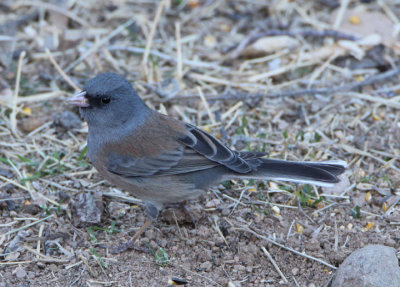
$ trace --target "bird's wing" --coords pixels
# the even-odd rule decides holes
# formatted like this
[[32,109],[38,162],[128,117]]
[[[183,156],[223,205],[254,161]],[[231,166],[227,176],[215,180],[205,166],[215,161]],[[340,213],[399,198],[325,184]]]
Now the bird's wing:
[[190,147],[180,142],[179,138],[184,138],[190,134],[190,130],[181,122],[155,112],[145,123],[130,134],[117,142],[104,146],[102,150],[106,155],[100,158],[106,158],[103,164],[109,172],[127,177],[182,174],[211,168],[219,165],[219,163],[209,159]]
[[161,153],[153,157],[135,157],[118,154],[111,154],[108,159],[107,169],[112,173],[127,177],[147,176],[156,175],[167,175],[180,174],[207,169],[217,166],[218,163],[213,162],[202,156],[193,150],[180,145],[176,149]]
[[161,171],[167,170],[171,168],[176,165],[179,160],[183,157],[183,153],[184,147],[177,147],[179,148],[167,150],[152,157],[141,157],[121,152],[110,152],[108,156],[107,165],[107,170],[113,173],[118,175],[130,177],[141,176],[150,176],[155,174]]
[[[247,173],[253,170],[254,165],[247,161],[252,160],[265,155],[264,153],[242,152],[233,151],[214,137],[190,124],[183,124],[177,121],[174,121],[169,118],[161,118],[161,121],[147,124],[137,135],[142,135],[140,140],[132,135],[131,140],[124,141],[128,146],[120,146],[109,147],[108,150],[114,151],[108,153],[106,166],[108,171],[123,176],[129,177],[159,175],[167,175],[182,174],[212,168],[219,165],[223,165],[234,172],[241,173]],[[149,143],[140,147],[140,142]]]
[[179,138],[180,142],[194,150],[209,160],[220,164],[237,173],[247,173],[253,170],[254,166],[250,164],[247,160],[255,159],[266,155],[265,153],[241,152],[233,151],[214,137],[192,125],[186,124],[187,132],[183,137]]

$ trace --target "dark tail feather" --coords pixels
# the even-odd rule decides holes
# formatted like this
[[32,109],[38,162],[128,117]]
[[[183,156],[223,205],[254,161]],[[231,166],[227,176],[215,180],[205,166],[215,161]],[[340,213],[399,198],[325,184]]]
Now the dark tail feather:
[[257,159],[258,163],[257,170],[252,173],[251,176],[247,176],[243,175],[243,177],[251,177],[258,178],[279,180],[313,184],[323,186],[329,186],[340,181],[338,176],[344,172],[346,168],[346,163],[343,161],[308,162],[297,162],[277,160],[261,158],[263,159]]

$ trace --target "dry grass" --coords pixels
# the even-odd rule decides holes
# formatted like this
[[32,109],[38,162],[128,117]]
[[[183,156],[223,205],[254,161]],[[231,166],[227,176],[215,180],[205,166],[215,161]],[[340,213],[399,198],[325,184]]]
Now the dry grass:
[[[216,135],[235,149],[267,151],[271,158],[318,161],[330,159],[344,159],[350,164],[343,184],[331,190],[276,183],[265,184],[257,181],[236,181],[228,184],[234,192],[209,194],[208,198],[217,197],[229,211],[226,218],[232,228],[257,234],[260,245],[265,244],[264,235],[239,218],[229,216],[249,208],[254,212],[270,212],[269,217],[282,218],[282,210],[298,209],[306,215],[309,222],[339,206],[355,216],[385,224],[386,232],[395,232],[400,221],[400,151],[399,40],[368,38],[341,30],[341,23],[357,20],[348,18],[348,11],[362,6],[356,1],[344,1],[337,14],[331,12],[336,9],[327,5],[336,1],[271,1],[266,5],[261,1],[159,1],[84,1],[61,1],[56,5],[38,1],[15,0],[1,3],[0,49],[0,210],[3,214],[0,220],[0,270],[12,266],[24,266],[39,262],[59,264],[61,269],[86,268],[90,278],[87,284],[114,285],[112,280],[102,282],[95,277],[108,278],[112,257],[99,255],[95,245],[81,247],[78,239],[89,239],[88,230],[72,226],[71,207],[67,199],[92,190],[104,192],[114,201],[138,203],[126,193],[116,191],[101,180],[85,157],[86,126],[67,128],[56,120],[62,111],[70,109],[63,101],[92,76],[104,71],[113,71],[126,75],[149,105],[161,111],[199,126]],[[398,30],[400,3],[378,1],[365,6],[368,11],[376,11]],[[224,278],[179,266],[179,258],[175,258],[175,270],[186,270],[193,278],[216,285],[239,279],[233,275]],[[298,278],[286,278],[271,255],[266,255],[279,273],[274,278],[297,283]],[[293,222],[286,229],[287,233],[303,233]],[[66,229],[74,242],[59,240]],[[226,240],[216,223],[218,236]]]

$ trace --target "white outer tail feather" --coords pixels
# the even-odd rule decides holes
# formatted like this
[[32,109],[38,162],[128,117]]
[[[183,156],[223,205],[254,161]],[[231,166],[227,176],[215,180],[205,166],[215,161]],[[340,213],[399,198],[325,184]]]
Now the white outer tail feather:
[[344,167],[344,168],[348,168],[346,167],[348,166],[346,161],[340,160],[328,160],[328,161],[312,162],[308,162],[306,163],[322,164],[329,164],[340,165]]
[[241,176],[241,178],[246,179],[260,179],[267,180],[280,181],[284,181],[298,183],[309,184],[324,187],[331,187],[337,184],[338,183],[330,183],[318,181],[308,180],[300,179],[296,179],[292,177],[275,177],[271,178],[265,177],[259,177],[245,176]]

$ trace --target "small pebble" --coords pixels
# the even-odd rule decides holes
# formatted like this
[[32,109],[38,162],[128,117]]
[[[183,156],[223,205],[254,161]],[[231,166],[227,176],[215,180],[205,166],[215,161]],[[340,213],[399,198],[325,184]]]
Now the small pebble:
[[70,195],[64,191],[60,190],[62,191],[59,191],[58,195],[60,200],[63,202],[68,202],[70,199]]
[[122,203],[113,201],[108,205],[108,209],[111,217],[117,219],[122,217],[126,215],[127,211],[130,208],[129,205]]
[[26,277],[27,274],[25,270],[21,268],[17,268],[15,272],[16,277],[20,279],[22,279],[22,278]]
[[203,263],[200,265],[200,268],[205,270],[206,271],[210,271],[212,266],[212,263],[209,261],[207,261]]
[[205,204],[205,208],[209,208],[218,207],[221,203],[219,199],[214,199],[210,201],[209,201]]
[[236,264],[238,265],[234,265],[234,269],[238,271],[245,271],[246,267],[245,269],[245,266],[241,265]]
[[160,242],[160,246],[164,248],[167,246],[168,242],[166,239],[162,239]]

